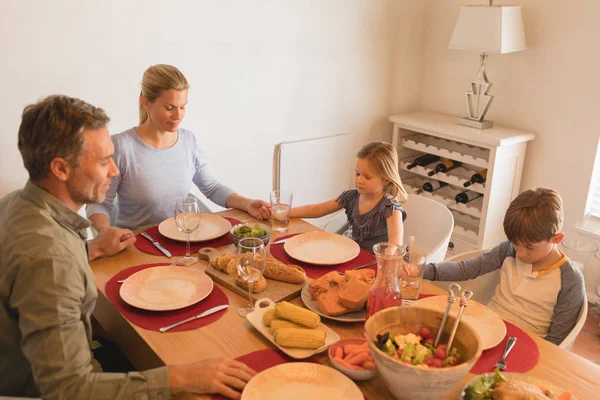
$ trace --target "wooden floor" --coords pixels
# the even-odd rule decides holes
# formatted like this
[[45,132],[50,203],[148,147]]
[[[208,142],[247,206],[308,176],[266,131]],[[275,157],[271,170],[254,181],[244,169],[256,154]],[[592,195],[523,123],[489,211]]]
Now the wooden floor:
[[[577,337],[575,342],[571,350],[573,353],[578,355],[599,365],[600,365],[600,319],[591,316],[588,311],[586,322],[581,332]],[[594,308],[594,304],[589,304],[588,309]]]

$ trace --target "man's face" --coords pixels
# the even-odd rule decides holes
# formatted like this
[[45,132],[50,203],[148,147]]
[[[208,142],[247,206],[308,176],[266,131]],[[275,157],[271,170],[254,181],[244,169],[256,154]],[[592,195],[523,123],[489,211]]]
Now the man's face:
[[83,148],[78,160],[78,165],[72,168],[66,182],[69,193],[74,202],[82,205],[88,203],[98,203],[103,201],[112,181],[112,177],[118,176],[119,172],[112,158],[114,148],[107,127],[94,130],[86,130],[83,135],[84,139]]

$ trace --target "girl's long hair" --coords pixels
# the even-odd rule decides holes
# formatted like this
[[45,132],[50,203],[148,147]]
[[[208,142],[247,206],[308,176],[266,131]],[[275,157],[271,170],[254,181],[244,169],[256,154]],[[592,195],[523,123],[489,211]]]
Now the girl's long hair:
[[144,123],[148,117],[148,113],[142,106],[141,97],[144,96],[149,102],[153,102],[160,96],[163,91],[172,90],[182,91],[189,88],[188,81],[182,72],[174,66],[166,64],[158,64],[149,67],[143,74],[141,85],[141,90],[139,102],[139,111],[140,125]]
[[400,203],[404,203],[407,199],[407,193],[403,186],[399,173],[398,164],[398,157],[396,149],[390,143],[382,142],[371,142],[363,147],[357,154],[357,158],[362,158],[367,160],[374,171],[380,178],[387,180],[389,184],[385,186],[385,192],[391,196]]

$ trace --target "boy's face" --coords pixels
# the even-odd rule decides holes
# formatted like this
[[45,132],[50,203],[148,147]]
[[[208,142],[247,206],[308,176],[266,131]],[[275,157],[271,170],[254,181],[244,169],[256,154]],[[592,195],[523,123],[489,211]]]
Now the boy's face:
[[516,255],[519,260],[528,264],[534,264],[542,260],[555,249],[557,244],[561,242],[564,237],[564,233],[556,233],[550,240],[533,243],[522,243],[519,241],[513,244],[516,251]]

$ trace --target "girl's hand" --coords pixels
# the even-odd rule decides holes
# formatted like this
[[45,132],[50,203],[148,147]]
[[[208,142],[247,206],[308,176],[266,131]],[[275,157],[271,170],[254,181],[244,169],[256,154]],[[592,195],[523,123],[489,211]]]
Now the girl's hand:
[[251,200],[247,208],[247,213],[258,220],[269,219],[271,215],[271,208],[270,203],[260,200]]
[[399,266],[398,269],[398,277],[403,278],[415,276],[419,276],[420,272],[420,268],[413,264],[409,264],[403,261],[401,261]]

